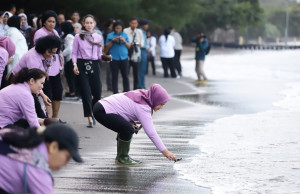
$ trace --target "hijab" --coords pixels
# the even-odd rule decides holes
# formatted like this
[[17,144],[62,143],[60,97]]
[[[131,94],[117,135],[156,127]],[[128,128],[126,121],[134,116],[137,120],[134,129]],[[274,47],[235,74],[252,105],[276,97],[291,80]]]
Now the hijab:
[[3,47],[6,51],[7,49],[7,51],[9,55],[9,57],[13,56],[15,53],[15,45],[10,38],[6,36],[2,36],[1,38],[0,36],[0,47]]
[[26,21],[26,24],[23,26],[21,26],[21,30],[24,31],[25,31],[29,28],[31,27],[28,25],[27,17],[26,14],[22,13],[21,13],[17,16],[24,17],[25,17]]
[[152,84],[149,90],[141,89],[130,91],[125,93],[126,96],[135,102],[139,104],[143,104],[148,105],[153,109],[157,106],[165,102],[169,101],[170,98],[167,92],[161,85],[157,84]]

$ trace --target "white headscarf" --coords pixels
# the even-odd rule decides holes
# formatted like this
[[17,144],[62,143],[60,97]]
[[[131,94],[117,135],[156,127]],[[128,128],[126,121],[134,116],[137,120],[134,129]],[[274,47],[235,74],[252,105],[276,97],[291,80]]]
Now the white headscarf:
[[13,16],[13,14],[8,11],[5,11],[2,15],[1,17],[4,18],[5,15],[8,14],[9,18]]
[[23,26],[21,26],[21,30],[25,31],[26,30],[31,27],[28,25],[27,16],[25,13],[21,13],[17,16],[21,17],[25,17],[26,21],[26,24]]

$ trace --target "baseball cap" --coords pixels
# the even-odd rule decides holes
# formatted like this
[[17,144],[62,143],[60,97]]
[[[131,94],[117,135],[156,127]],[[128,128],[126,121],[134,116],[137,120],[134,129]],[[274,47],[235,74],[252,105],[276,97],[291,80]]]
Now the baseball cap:
[[77,134],[73,129],[73,128],[68,125],[64,124],[60,124],[58,123],[56,124],[52,124],[48,126],[47,127],[44,133],[45,141],[46,142],[48,142],[57,141],[59,145],[59,149],[65,149],[69,151],[74,161],[82,163],[83,161],[78,152],[78,150],[79,140]]

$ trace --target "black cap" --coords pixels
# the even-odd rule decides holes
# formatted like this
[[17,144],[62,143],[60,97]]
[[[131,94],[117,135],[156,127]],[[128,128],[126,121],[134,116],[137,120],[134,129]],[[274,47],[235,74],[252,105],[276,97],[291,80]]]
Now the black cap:
[[59,149],[65,149],[69,151],[74,161],[79,162],[83,162],[83,161],[78,152],[78,146],[79,142],[78,137],[75,131],[69,126],[65,124],[52,124],[48,126],[47,127],[44,133],[45,141],[48,142],[57,141],[59,145]]
[[139,21],[139,25],[146,25],[150,22],[146,19],[143,19]]

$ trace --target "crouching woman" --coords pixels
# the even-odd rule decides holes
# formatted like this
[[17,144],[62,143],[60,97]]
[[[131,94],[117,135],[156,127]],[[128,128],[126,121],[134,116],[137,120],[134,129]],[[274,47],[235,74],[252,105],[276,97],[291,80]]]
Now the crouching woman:
[[27,129],[19,128],[5,128],[0,131],[0,159],[1,163],[0,168],[0,193],[53,193],[53,182],[52,171],[56,171],[67,164],[71,157],[77,162],[83,162],[78,152],[78,137],[74,130],[69,126],[61,124],[53,124],[45,128],[31,128]]
[[39,128],[44,122],[44,119],[38,119],[35,109],[35,103],[32,94],[39,94],[42,89],[45,82],[46,73],[39,69],[35,68],[32,69],[24,68],[13,77],[12,84],[0,90],[0,129],[6,127],[6,126],[15,124],[19,126],[24,128],[31,127],[35,127]]
[[170,160],[177,160],[176,156],[165,147],[154,127],[152,119],[152,113],[162,109],[165,104],[169,101],[169,96],[166,90],[158,84],[153,84],[149,90],[140,89],[123,93],[112,95],[97,102],[94,107],[93,111],[96,120],[104,126],[118,133],[117,154],[115,162],[117,164],[129,166],[138,165],[140,162],[131,158],[128,154],[133,133],[134,133],[134,127],[133,123],[137,121],[141,123],[147,136],[150,138],[159,151]]

